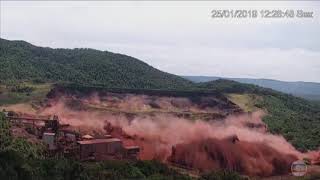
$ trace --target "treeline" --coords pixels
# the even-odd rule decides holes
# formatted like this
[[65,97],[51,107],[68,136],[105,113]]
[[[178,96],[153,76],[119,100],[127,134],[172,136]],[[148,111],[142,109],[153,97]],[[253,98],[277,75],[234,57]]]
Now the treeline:
[[137,59],[129,56],[104,51],[100,51],[92,49],[57,49],[37,47],[23,41],[11,41],[0,39],[0,75],[1,83],[13,83],[25,81],[63,82],[93,85],[102,85],[107,87],[128,88],[184,88],[193,84],[191,82],[181,77],[160,71]]
[[205,90],[197,89],[196,86],[183,89],[184,90],[178,89],[168,89],[162,88],[162,89],[140,88],[115,88],[96,85],[92,86],[87,85],[83,85],[72,83],[58,83],[54,85],[54,89],[48,94],[49,97],[54,95],[56,93],[71,94],[75,94],[80,96],[83,95],[87,95],[93,93],[98,93],[102,95],[108,92],[119,93],[146,94],[144,95],[162,96],[181,97],[204,96],[209,96],[211,95],[224,97],[223,96],[220,91],[210,90]]

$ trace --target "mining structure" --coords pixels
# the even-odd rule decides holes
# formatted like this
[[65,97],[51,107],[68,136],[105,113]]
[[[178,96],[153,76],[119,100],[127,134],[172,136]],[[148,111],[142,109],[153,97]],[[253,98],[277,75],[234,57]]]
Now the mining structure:
[[66,157],[74,158],[83,161],[119,160],[123,159],[128,160],[137,160],[140,150],[139,146],[124,146],[122,141],[107,134],[101,137],[96,137],[89,135],[82,135],[74,130],[67,124],[61,124],[57,115],[52,118],[44,118],[22,117],[14,113],[10,113],[6,112],[6,118],[13,124],[32,128],[28,132],[37,136],[47,147],[47,151],[49,155],[62,154]]

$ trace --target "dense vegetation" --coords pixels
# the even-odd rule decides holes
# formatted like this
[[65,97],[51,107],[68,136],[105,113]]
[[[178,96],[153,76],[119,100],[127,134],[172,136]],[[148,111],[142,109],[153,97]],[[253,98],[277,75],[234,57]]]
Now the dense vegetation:
[[4,83],[15,83],[21,81],[33,81],[70,82],[90,85],[97,84],[109,87],[128,88],[183,88],[193,84],[189,81],[181,77],[160,71],[139,60],[129,56],[91,49],[57,49],[37,47],[23,41],[9,41],[4,39],[0,39],[0,80]]
[[201,176],[200,180],[247,180],[250,178],[243,177],[236,173],[237,172],[228,171],[224,171],[223,170],[219,171],[206,173]]

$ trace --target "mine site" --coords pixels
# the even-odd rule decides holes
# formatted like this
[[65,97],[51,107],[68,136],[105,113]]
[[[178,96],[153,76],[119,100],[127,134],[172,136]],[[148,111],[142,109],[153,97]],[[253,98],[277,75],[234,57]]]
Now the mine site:
[[83,161],[126,160],[130,161],[145,160],[157,160],[181,171],[197,177],[202,173],[219,169],[225,169],[238,172],[244,176],[266,178],[288,176],[291,172],[291,164],[298,160],[307,159],[310,164],[309,173],[319,173],[320,167],[320,151],[314,151],[300,152],[283,137],[269,133],[268,127],[261,119],[267,113],[261,109],[250,112],[246,112],[225,96],[219,93],[209,93],[197,95],[158,92],[138,92],[93,91],[82,93],[66,91],[61,87],[56,87],[50,91],[44,101],[36,107],[29,104],[19,104],[2,107],[8,121],[12,124],[10,131],[14,136],[25,138],[31,142],[45,145],[49,156],[60,154],[65,157]]

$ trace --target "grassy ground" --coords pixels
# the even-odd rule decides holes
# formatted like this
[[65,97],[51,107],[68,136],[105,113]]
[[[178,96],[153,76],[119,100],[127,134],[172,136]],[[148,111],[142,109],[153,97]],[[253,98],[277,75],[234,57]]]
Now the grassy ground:
[[227,97],[233,102],[238,105],[244,110],[249,112],[255,110],[260,109],[264,110],[267,114],[263,117],[263,121],[267,124],[269,129],[271,133],[276,134],[280,134],[283,136],[300,151],[313,150],[318,149],[320,140],[319,137],[320,133],[319,122],[319,110],[316,104],[308,103],[304,100],[293,97],[288,97],[285,95],[256,95],[248,93],[234,93],[232,94],[227,94]]
[[261,97],[257,95],[253,94],[237,94],[231,93],[226,95],[230,101],[231,99],[231,101],[236,104],[242,109],[246,112],[252,112],[258,110],[259,110],[259,108],[255,106],[257,101],[261,100]]
[[49,91],[51,90],[52,86],[52,84],[48,83],[43,83],[39,84],[27,82],[23,82],[16,85],[6,85],[0,84],[0,106],[14,104],[30,102],[31,103],[38,103],[44,99]]

